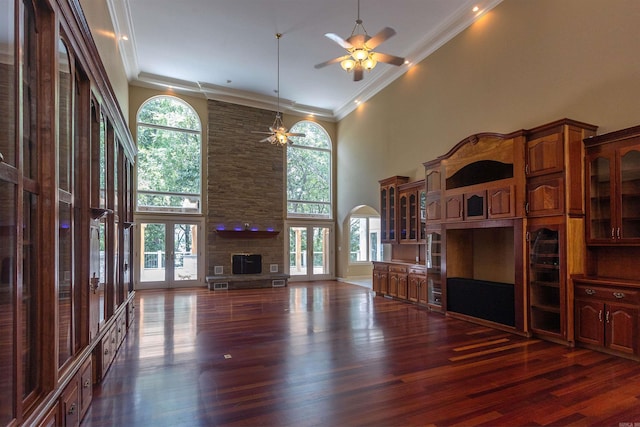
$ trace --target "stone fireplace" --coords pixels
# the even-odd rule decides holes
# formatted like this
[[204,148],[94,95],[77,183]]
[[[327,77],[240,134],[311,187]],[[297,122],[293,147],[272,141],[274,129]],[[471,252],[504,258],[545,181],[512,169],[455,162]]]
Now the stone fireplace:
[[285,153],[284,148],[260,141],[260,136],[251,131],[266,129],[272,124],[275,112],[217,101],[208,100],[208,128],[207,161],[208,176],[207,201],[208,210],[207,223],[207,276],[231,276],[233,272],[232,254],[260,254],[262,263],[261,273],[250,276],[261,276],[270,283],[273,275],[284,275],[284,205]]

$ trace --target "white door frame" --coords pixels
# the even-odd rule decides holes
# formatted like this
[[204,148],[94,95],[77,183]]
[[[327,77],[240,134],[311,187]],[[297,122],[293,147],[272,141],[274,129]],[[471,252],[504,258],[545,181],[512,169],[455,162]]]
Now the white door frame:
[[[301,281],[322,280],[331,280],[335,279],[335,227],[333,221],[312,221],[290,220],[285,222],[285,228],[286,232],[285,241],[285,261],[284,263],[286,271],[290,276],[289,282]],[[307,253],[307,272],[303,275],[290,275],[290,250],[289,252],[290,242],[290,228],[297,227],[306,228],[307,232],[307,244],[309,247]],[[325,258],[329,264],[326,269],[327,273],[321,274],[315,274],[313,271],[313,245],[308,245],[312,240],[313,227],[321,227],[329,229],[329,241],[324,244],[328,249],[328,253]]]
[[[204,218],[200,216],[156,215],[150,215],[138,214],[135,219],[134,260],[136,268],[134,270],[134,289],[138,290],[143,289],[162,289],[201,286],[205,286],[204,273]],[[144,257],[140,250],[142,247],[142,224],[150,224],[148,223],[164,224],[166,228],[165,247],[165,279],[161,281],[149,281],[141,282],[141,271]],[[175,224],[190,224],[195,225],[197,230],[196,235],[197,273],[197,277],[191,279],[181,280],[175,280],[174,269],[174,236],[173,232]]]

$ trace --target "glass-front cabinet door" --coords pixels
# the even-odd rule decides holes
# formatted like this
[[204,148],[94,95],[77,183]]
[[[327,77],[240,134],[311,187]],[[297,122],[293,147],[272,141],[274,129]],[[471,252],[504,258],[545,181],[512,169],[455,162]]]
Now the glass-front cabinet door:
[[588,158],[589,193],[587,218],[588,238],[592,241],[607,241],[614,237],[614,228],[612,222],[612,196],[613,185],[611,180],[612,168],[612,156],[604,154],[597,154]]
[[633,240],[635,241],[640,240],[640,149],[635,147],[620,150],[620,183],[619,181],[620,194],[619,198],[620,204],[620,208],[619,239],[624,241]]
[[426,256],[427,278],[427,301],[429,305],[440,310],[443,304],[443,293],[441,268],[442,260],[442,235],[439,227],[436,229],[427,229],[426,242]]
[[587,208],[587,235],[588,243],[595,244],[603,244],[636,243],[640,242],[640,151],[637,146],[617,148],[594,151],[587,156],[588,195]]
[[561,246],[563,227],[559,225],[551,225],[531,226],[527,235],[528,242],[530,307],[531,328],[534,332],[549,335],[564,337],[564,292],[565,286],[561,260]]

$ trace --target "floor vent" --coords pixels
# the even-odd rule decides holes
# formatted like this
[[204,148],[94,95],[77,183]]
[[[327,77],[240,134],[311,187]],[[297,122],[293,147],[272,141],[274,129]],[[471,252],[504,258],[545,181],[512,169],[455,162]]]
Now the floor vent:
[[213,289],[214,291],[219,290],[228,290],[228,282],[214,282],[213,285]]
[[285,287],[286,285],[286,281],[282,279],[275,279],[277,280],[272,280],[272,287],[276,288],[279,287]]

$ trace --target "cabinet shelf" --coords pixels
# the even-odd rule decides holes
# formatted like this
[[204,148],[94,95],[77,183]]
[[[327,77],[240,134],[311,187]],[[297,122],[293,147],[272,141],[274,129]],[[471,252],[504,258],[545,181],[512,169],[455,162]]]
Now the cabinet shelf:
[[560,312],[560,307],[548,305],[538,304],[532,304],[530,308],[541,311],[546,312],[557,314],[561,313]]
[[560,286],[559,282],[547,282],[537,281],[533,281],[529,283],[533,286],[537,286],[553,288],[560,288]]

